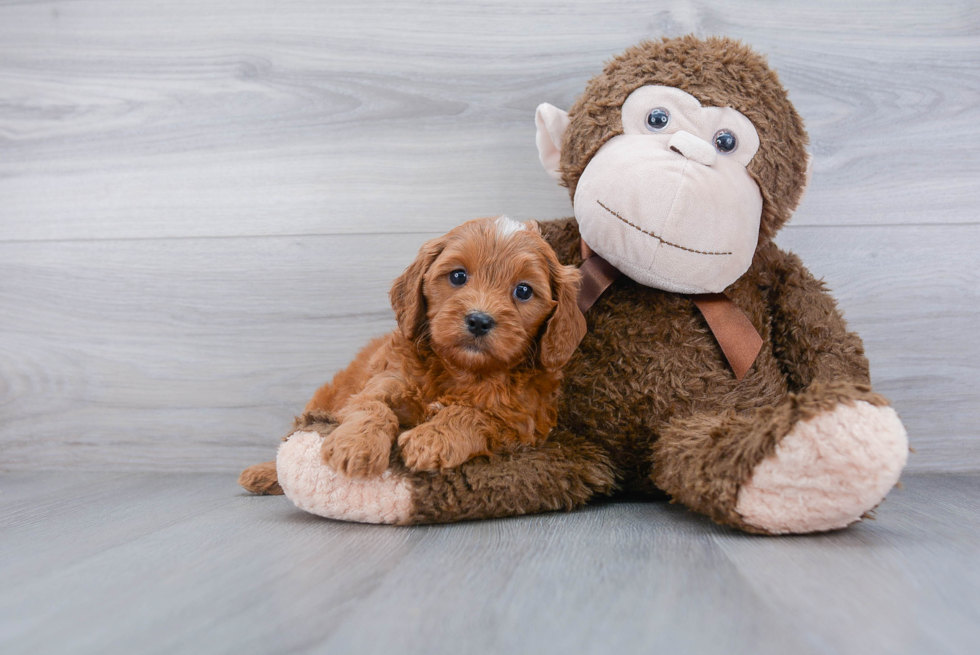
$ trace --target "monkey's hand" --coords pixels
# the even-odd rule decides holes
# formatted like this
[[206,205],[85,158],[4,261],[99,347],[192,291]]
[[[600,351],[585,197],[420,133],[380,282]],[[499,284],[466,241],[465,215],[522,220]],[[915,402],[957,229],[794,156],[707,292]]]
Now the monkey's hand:
[[302,510],[333,519],[371,523],[408,524],[433,523],[516,515],[545,511],[568,510],[583,504],[595,494],[607,494],[615,487],[615,476],[607,455],[597,446],[566,431],[555,431],[546,445],[504,453],[495,459],[475,458],[455,468],[428,472],[414,472],[407,469],[394,452],[387,470],[379,477],[354,479],[337,472],[321,460],[321,445],[338,425],[332,417],[308,414],[297,420],[294,432],[280,446],[276,463],[282,488],[289,500]]

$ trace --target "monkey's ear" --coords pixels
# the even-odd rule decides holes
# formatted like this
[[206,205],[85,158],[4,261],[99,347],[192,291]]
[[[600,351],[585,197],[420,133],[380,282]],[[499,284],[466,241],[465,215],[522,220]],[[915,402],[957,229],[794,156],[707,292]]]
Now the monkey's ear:
[[427,320],[427,306],[424,294],[423,283],[425,274],[444,249],[446,241],[446,236],[430,240],[422,245],[416,258],[393,283],[389,293],[390,302],[395,313],[398,327],[406,339],[413,341],[423,333]]
[[552,281],[552,294],[557,303],[539,343],[539,359],[544,369],[557,370],[563,367],[573,355],[587,330],[587,324],[584,316],[578,307],[577,300],[578,292],[581,281],[581,273],[573,266],[561,266],[555,258],[549,265]]
[[569,124],[568,113],[548,103],[542,103],[537,107],[535,116],[536,132],[536,142],[540,160],[546,172],[555,180],[561,180],[560,159],[563,135]]

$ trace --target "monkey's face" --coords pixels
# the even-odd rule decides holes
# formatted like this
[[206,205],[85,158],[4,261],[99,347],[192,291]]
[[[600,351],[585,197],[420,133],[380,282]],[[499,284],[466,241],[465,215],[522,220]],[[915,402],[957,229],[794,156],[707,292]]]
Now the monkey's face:
[[[630,93],[621,108],[622,132],[605,142],[586,165],[576,183],[573,205],[582,238],[592,249],[634,280],[648,286],[681,293],[720,292],[740,277],[750,266],[759,238],[763,201],[758,185],[746,169],[759,149],[760,141],[753,124],[741,113],[729,107],[703,107],[695,97],[672,86],[646,85]],[[539,153],[547,171],[559,180],[562,137],[570,122],[567,113],[544,103],[537,111]]]
[[759,147],[759,138],[751,122],[732,108],[702,107],[696,98],[674,87],[644,86],[631,93],[622,107],[623,134],[612,138],[601,147],[581,174],[574,196],[574,208],[583,240],[594,250],[634,280],[648,286],[681,293],[720,292],[747,271],[757,246],[763,197],[746,168]]

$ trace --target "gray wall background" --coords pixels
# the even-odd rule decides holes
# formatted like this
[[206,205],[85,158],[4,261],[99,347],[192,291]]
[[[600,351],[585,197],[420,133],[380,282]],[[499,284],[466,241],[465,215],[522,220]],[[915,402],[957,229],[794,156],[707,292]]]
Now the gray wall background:
[[917,450],[908,467],[915,471],[980,470],[980,339],[980,273],[980,10],[975,2],[578,2],[356,2],[75,0],[59,2],[0,2],[0,469],[232,470],[271,457],[277,441],[314,389],[348,361],[368,337],[393,327],[386,289],[424,240],[476,215],[545,219],[569,215],[569,198],[539,169],[534,142],[533,110],[542,100],[567,108],[606,59],[640,39],[689,33],[738,36],[768,54],[809,128],[815,162],[813,184],[795,219],[776,239],[830,283],[850,323],[864,337],[877,389],[893,399]]

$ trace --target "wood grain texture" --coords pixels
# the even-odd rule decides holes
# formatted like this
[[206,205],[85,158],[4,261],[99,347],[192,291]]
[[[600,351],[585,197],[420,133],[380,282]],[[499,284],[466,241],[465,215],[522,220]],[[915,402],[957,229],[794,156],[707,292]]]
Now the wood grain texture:
[[367,337],[392,327],[385,291],[424,239],[474,216],[505,213],[518,218],[552,219],[570,213],[568,195],[541,171],[534,146],[533,109],[542,100],[567,108],[605,59],[640,39],[690,32],[740,37],[768,54],[809,127],[815,161],[813,184],[800,210],[778,239],[828,282],[868,346],[876,386],[896,403],[916,448],[910,470],[980,470],[980,373],[976,338],[980,191],[980,8],[974,2],[782,2],[777,5],[745,2],[424,2],[170,2],[0,2],[0,468],[232,470],[266,457],[314,387],[347,362]]
[[[326,237],[195,239],[0,244],[0,363],[3,421],[0,425],[0,460],[9,468],[88,468],[190,470],[235,470],[270,456],[275,445],[316,387],[347,363],[368,338],[394,328],[386,293],[389,282],[406,266],[425,235],[350,235]],[[980,273],[974,265],[980,225],[879,228],[850,227],[801,229],[780,237],[781,245],[800,254],[836,293],[851,327],[864,336],[877,389],[891,398],[906,423],[915,452],[909,470],[971,470],[980,463],[980,441],[976,437],[979,343],[971,335],[980,320]]]
[[666,502],[595,505],[576,512],[449,525],[407,528],[339,523],[301,513],[281,497],[250,497],[236,487],[233,475],[30,473],[0,475],[0,648],[5,654],[141,652],[276,653],[592,653],[861,654],[898,653],[938,655],[972,653],[980,636],[980,478],[973,476],[912,476],[877,510],[877,518],[838,533],[766,539],[734,532]]
[[544,100],[567,108],[605,59],[643,38],[690,32],[740,37],[769,55],[810,128],[816,160],[812,194],[794,224],[966,223],[977,222],[980,127],[980,10],[974,2],[781,2],[778,6],[748,2],[676,2],[656,8],[648,2],[427,2],[422,4],[365,2],[126,2],[19,2],[0,6],[0,125],[4,154],[0,161],[0,239],[27,239],[329,233],[446,230],[462,218],[504,212],[520,217],[558,216],[568,211],[568,197],[539,169],[534,144],[533,109]]

